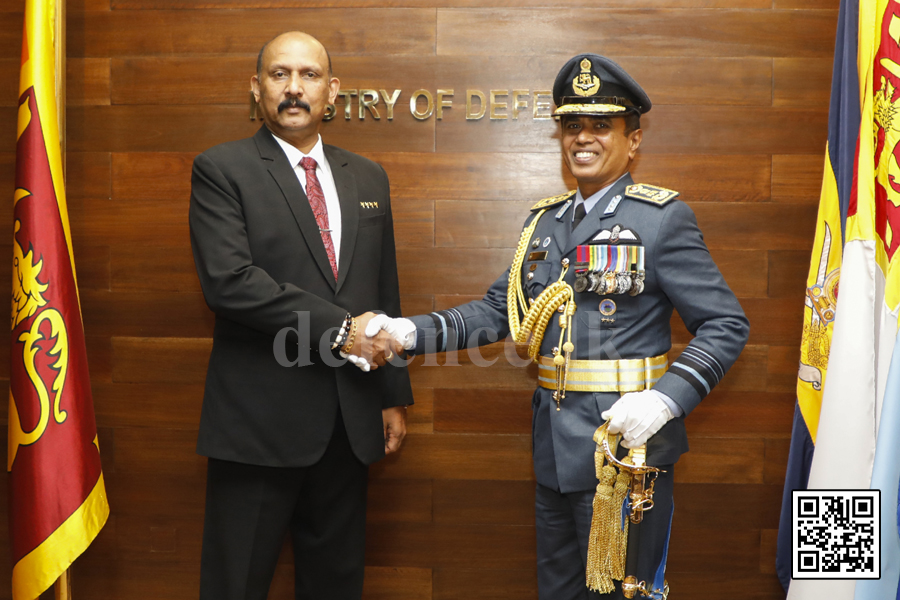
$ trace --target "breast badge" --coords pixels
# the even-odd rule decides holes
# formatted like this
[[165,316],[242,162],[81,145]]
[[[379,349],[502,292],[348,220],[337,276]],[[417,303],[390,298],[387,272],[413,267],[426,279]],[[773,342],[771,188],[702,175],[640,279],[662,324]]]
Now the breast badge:
[[610,299],[603,299],[599,305],[599,311],[602,315],[601,319],[601,323],[610,324],[616,323],[614,316],[617,309],[616,303]]

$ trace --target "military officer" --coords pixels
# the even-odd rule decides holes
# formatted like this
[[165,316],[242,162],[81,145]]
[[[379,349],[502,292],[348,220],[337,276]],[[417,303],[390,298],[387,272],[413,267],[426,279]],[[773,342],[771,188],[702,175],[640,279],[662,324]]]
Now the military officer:
[[[666,469],[656,482],[655,507],[645,515],[640,531],[640,556],[637,576],[655,597],[661,598],[672,511],[673,465],[688,448],[684,420],[733,365],[748,338],[749,322],[710,255],[691,209],[672,190],[634,182],[628,169],[641,143],[640,115],[650,110],[652,103],[641,87],[616,62],[590,53],[570,59],[558,74],[553,89],[564,163],[577,180],[579,189],[537,202],[526,220],[512,266],[489,289],[482,300],[409,319],[373,318],[367,335],[383,327],[416,354],[482,345],[511,334],[519,342],[529,342],[529,352],[539,364],[539,377],[533,399],[533,428],[539,597],[544,600],[622,597],[619,584],[608,596],[589,591],[585,584],[585,566],[596,481],[593,433],[608,418],[611,432],[622,434],[624,447],[647,445],[647,464]],[[694,338],[679,356],[670,358],[672,311],[676,309]]]

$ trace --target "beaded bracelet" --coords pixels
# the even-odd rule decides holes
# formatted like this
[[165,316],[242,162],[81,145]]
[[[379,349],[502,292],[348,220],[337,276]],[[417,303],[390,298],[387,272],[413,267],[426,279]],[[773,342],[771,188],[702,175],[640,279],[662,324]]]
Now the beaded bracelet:
[[346,335],[350,327],[350,325],[353,320],[352,316],[349,312],[347,314],[335,339],[330,349],[334,350],[342,346],[346,339]]
[[344,344],[341,348],[341,351],[346,354],[349,354],[350,349],[354,346],[358,325],[357,321],[354,317],[351,321],[348,335]]

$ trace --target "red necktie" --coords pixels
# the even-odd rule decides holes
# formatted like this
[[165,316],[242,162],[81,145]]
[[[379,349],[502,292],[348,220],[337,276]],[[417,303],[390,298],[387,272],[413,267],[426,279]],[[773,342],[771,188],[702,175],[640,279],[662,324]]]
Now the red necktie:
[[299,163],[306,173],[306,194],[316,219],[324,246],[336,281],[338,277],[338,270],[333,242],[329,225],[327,209],[324,194],[316,174],[317,163],[312,157],[303,157]]

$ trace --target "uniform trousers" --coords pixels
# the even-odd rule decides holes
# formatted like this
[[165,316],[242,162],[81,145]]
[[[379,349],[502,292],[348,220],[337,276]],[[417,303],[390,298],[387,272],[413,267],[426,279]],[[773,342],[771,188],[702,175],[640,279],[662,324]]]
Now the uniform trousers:
[[360,462],[352,451],[339,410],[333,432],[325,453],[318,462],[308,467],[286,468],[251,465],[209,458],[208,464],[207,493],[201,564],[200,600],[266,600],[285,537],[290,533],[294,555],[296,600],[359,600],[363,592],[367,466]]
[[[586,585],[586,565],[595,490],[564,493],[537,483],[536,490],[536,519],[538,588],[540,600],[619,600],[624,598],[621,593],[620,582],[616,582],[616,590],[608,594],[591,593]],[[644,513],[640,536],[640,554],[637,577],[650,585],[666,554],[673,507],[673,465],[662,467],[667,473],[659,475],[655,483],[654,508]]]

